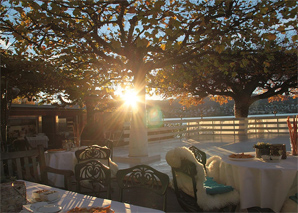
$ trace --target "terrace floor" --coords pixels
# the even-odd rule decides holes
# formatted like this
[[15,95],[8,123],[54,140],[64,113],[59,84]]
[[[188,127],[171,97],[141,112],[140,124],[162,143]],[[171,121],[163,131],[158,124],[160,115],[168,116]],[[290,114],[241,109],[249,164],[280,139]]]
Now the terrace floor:
[[[262,142],[274,144],[285,144],[288,152],[290,149],[290,144],[289,135],[285,134],[263,134],[261,135],[249,135],[246,137],[242,137],[231,135],[201,135],[190,138],[175,139],[167,141],[157,142],[152,142],[148,144],[148,155],[151,156],[156,155],[160,155],[160,160],[146,163],[154,168],[171,176],[171,169],[165,160],[165,156],[168,151],[177,147],[185,146],[188,147],[193,145],[207,153],[207,158],[216,155],[221,156],[226,155],[230,153],[235,153],[250,152],[254,151],[253,145],[258,142]],[[124,145],[126,146],[114,147],[114,160],[118,165],[120,169],[128,168],[134,165],[134,163],[124,163],[122,158],[128,157],[129,151],[129,145]]]
[[[249,135],[246,137],[240,137],[232,135],[223,135],[221,136],[217,135],[211,136],[201,135],[190,138],[185,138],[159,142],[152,142],[148,144],[148,156],[156,155],[160,155],[160,160],[146,163],[147,164],[160,171],[169,175],[172,180],[171,169],[165,160],[165,156],[168,151],[176,147],[186,146],[187,147],[193,145],[206,152],[207,158],[216,155],[221,156],[233,153],[251,152],[254,151],[253,145],[258,142],[262,142],[274,144],[286,144],[287,151],[290,151],[290,147],[289,136],[284,134],[264,134],[260,135]],[[145,198],[138,194],[130,193],[130,200],[137,202],[132,204],[134,204],[153,208],[162,209],[162,202],[160,198],[155,200],[154,196],[148,196]],[[124,163],[122,158],[128,157],[129,151],[129,147],[127,144],[126,146],[114,147],[113,159],[118,165],[119,169],[128,168],[136,164],[134,163]],[[168,193],[168,197],[167,212],[184,212],[177,202],[174,192],[170,187]],[[251,212],[273,212],[269,209],[252,208],[247,211]],[[118,190],[114,190],[111,198],[117,200],[118,195]],[[117,188],[116,184],[113,188]],[[128,202],[125,199],[124,202]]]

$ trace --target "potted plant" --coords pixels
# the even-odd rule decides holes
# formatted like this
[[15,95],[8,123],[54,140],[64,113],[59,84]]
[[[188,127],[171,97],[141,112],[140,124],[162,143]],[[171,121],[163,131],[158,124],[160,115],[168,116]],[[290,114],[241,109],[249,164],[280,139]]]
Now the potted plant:
[[271,144],[269,143],[259,142],[253,146],[255,148],[256,152],[256,156],[257,158],[261,158],[262,155],[270,155],[270,148]]

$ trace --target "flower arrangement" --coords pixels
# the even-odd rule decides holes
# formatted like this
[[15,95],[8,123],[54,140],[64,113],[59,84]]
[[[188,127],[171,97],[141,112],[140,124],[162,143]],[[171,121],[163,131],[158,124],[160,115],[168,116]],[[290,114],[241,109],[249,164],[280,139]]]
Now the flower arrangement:
[[297,126],[298,114],[295,119],[295,116],[293,119],[293,127],[290,121],[290,117],[288,115],[287,121],[290,137],[291,147],[292,155],[296,155],[298,154],[297,141]]
[[270,143],[259,142],[252,147],[254,148],[263,149],[268,148],[269,149],[271,145]]
[[259,142],[253,146],[256,150],[255,149],[256,153],[256,157],[258,158],[261,158],[262,155],[270,155],[270,148],[271,144],[269,143]]

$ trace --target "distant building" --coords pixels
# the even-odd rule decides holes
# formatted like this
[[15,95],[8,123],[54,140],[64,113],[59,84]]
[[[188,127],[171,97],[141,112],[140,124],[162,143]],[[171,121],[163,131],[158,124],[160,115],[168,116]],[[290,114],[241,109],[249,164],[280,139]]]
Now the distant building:
[[77,143],[79,139],[81,131],[84,125],[85,115],[86,114],[82,109],[66,108],[57,107],[50,105],[44,105],[40,106],[36,105],[13,104],[10,111],[8,122],[8,138],[16,138],[26,136],[33,136],[39,133],[44,133],[49,139],[49,148],[56,148],[61,147],[61,140],[66,139],[73,139]]

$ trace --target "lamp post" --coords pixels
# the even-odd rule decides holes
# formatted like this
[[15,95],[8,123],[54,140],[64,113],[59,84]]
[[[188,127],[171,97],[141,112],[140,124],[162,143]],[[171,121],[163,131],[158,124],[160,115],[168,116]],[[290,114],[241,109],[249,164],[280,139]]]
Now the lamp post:
[[275,109],[273,112],[273,113],[276,117],[277,112]]

